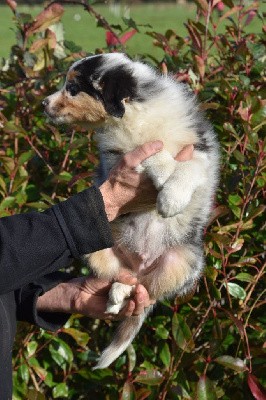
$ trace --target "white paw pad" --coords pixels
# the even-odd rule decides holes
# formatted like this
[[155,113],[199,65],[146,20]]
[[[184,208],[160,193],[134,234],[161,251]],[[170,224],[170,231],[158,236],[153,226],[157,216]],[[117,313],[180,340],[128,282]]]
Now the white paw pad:
[[128,299],[131,295],[135,288],[134,284],[133,286],[132,286],[124,284],[118,282],[114,282],[116,283],[113,283],[111,288],[109,292],[109,300],[107,303],[106,313],[118,314],[121,309],[125,306],[127,302],[126,299]]

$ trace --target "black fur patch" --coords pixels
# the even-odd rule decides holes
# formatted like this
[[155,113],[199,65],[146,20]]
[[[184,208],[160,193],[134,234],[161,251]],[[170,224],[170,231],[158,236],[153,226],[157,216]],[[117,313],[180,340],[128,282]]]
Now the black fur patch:
[[[131,100],[137,100],[137,81],[133,78],[132,73],[126,66],[122,65],[108,70],[108,64],[105,71],[99,82],[99,68],[103,66],[106,61],[102,55],[97,56],[86,59],[76,66],[74,70],[78,72],[76,79],[76,83],[81,91],[82,91],[102,102],[106,110],[109,114],[120,118],[124,115],[125,109],[122,100],[128,98]],[[93,85],[93,81],[97,81],[98,85],[103,89],[96,89]]]
[[194,218],[193,222],[192,220],[191,223],[191,227],[190,231],[186,234],[182,242],[184,244],[190,244],[196,246],[201,246],[203,241],[203,223],[200,218]]
[[100,84],[102,85],[103,89],[102,95],[105,108],[108,113],[116,117],[120,117],[124,116],[125,108],[122,102],[123,99],[136,100],[137,96],[137,82],[132,75],[132,72],[125,66],[120,67],[114,68],[106,72],[102,78]]
[[93,80],[95,80],[100,76],[97,73],[97,71],[103,62],[103,58],[100,54],[99,56],[92,57],[84,60],[76,66],[75,65],[74,70],[78,72],[76,79],[76,83],[81,91],[84,92],[98,100],[102,100],[100,91],[94,88],[92,84]]

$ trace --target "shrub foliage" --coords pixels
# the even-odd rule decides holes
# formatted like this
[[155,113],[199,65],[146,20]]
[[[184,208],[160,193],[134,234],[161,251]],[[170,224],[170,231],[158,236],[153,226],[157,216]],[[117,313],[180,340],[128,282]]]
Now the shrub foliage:
[[[182,38],[171,28],[164,33],[148,32],[154,38],[154,45],[163,48],[164,56],[160,61],[142,53],[138,57],[154,65],[164,73],[172,73],[177,80],[187,83],[198,95],[207,114],[215,127],[221,143],[221,182],[211,219],[205,236],[206,272],[193,297],[181,303],[176,299],[161,303],[145,324],[134,343],[116,362],[111,368],[95,371],[91,369],[99,352],[111,338],[113,323],[72,316],[66,325],[55,334],[24,324],[19,325],[13,360],[14,370],[14,399],[48,399],[55,398],[86,399],[91,398],[132,400],[197,399],[212,400],[265,399],[266,368],[265,353],[265,262],[263,255],[263,191],[266,177],[263,171],[265,112],[265,74],[265,29],[262,22],[263,17],[256,2],[246,7],[227,0],[222,14],[216,7],[217,1],[197,0],[198,12],[195,20],[186,20],[187,36]],[[0,215],[5,216],[33,210],[40,211],[91,185],[93,171],[97,162],[97,154],[93,140],[93,132],[53,126],[44,118],[41,105],[42,99],[60,87],[65,73],[72,62],[87,55],[73,43],[64,41],[60,19],[64,11],[62,4],[54,3],[40,13],[34,21],[30,14],[21,14],[13,0],[6,0],[13,12],[17,43],[11,48],[9,60],[4,60],[0,73],[0,110],[1,136],[0,159]],[[140,29],[132,19],[124,19],[124,26],[110,26],[85,0],[81,5],[96,17],[99,26],[106,30],[107,46],[95,52],[125,51],[126,41]],[[245,33],[245,28],[254,17],[262,28],[259,34]],[[76,265],[71,269],[77,274],[88,272],[86,266]]]

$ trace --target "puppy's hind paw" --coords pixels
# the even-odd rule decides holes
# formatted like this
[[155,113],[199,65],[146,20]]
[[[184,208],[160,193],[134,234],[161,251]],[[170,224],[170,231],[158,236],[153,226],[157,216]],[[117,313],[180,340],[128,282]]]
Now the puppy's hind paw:
[[134,291],[135,287],[134,285],[132,286],[128,285],[118,282],[114,282],[109,292],[109,300],[107,303],[106,313],[117,314],[118,314],[121,309],[126,305],[128,299]]

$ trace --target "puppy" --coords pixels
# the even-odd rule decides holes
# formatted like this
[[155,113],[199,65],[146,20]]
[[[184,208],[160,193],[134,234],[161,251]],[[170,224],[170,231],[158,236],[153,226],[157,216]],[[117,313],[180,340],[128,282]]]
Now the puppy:
[[[100,173],[98,179],[99,185],[106,179],[111,168],[119,161],[123,154],[148,141],[161,140],[164,146],[162,151],[145,160],[137,170],[150,176],[158,192],[157,203],[148,210],[142,210],[119,217],[112,225],[115,246],[86,256],[93,271],[99,277],[115,280],[121,268],[129,269],[147,289],[151,298],[157,300],[176,295],[184,296],[194,288],[202,273],[204,266],[203,243],[203,232],[208,219],[218,179],[219,159],[218,143],[212,127],[200,110],[194,95],[182,84],[176,82],[172,77],[162,76],[143,63],[133,61],[123,54],[113,53],[88,57],[77,62],[68,71],[65,84],[62,89],[44,100],[46,114],[56,123],[79,124],[94,127],[100,152]],[[96,368],[106,368],[125,350],[135,337],[151,307],[142,315],[129,317],[122,321],[111,343],[100,357]],[[132,292],[132,287],[118,283],[114,283],[110,292],[110,300],[107,308],[108,312],[118,313]],[[189,161],[183,162],[174,161],[174,157],[184,146],[194,144],[193,158]]]

